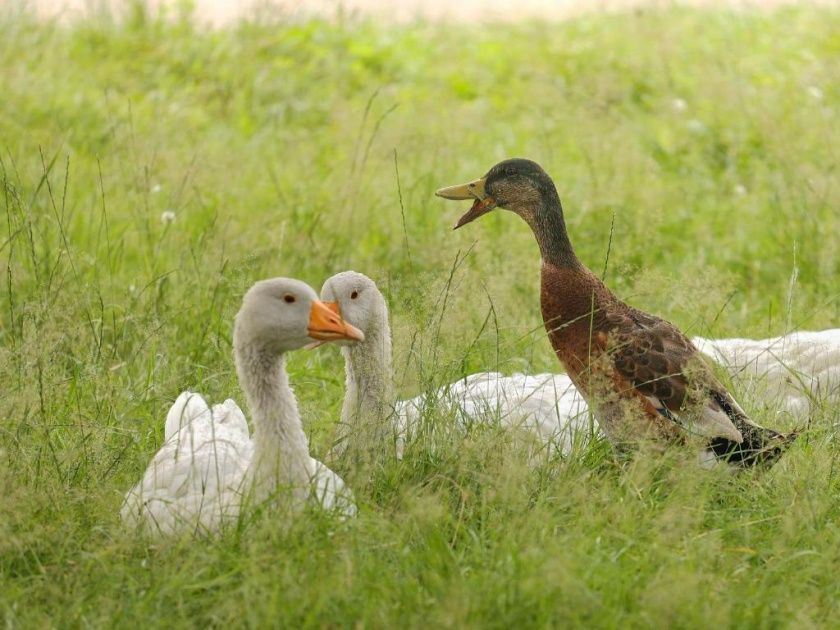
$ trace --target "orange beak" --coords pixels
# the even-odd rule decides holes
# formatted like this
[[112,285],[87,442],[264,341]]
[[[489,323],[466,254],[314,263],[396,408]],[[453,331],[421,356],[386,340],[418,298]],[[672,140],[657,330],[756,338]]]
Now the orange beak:
[[365,336],[361,331],[343,320],[337,311],[338,305],[334,303],[325,303],[317,300],[312,302],[308,327],[308,335],[315,340],[324,341],[336,341],[340,340],[363,341]]

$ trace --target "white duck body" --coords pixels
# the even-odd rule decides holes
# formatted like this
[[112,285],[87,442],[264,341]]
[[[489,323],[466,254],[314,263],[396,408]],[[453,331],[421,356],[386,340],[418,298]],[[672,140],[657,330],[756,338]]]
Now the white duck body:
[[799,419],[805,419],[810,415],[812,404],[821,400],[840,401],[840,328],[815,332],[805,331],[790,333],[782,336],[759,340],[737,338],[712,340],[699,337],[692,338],[693,343],[705,354],[726,368],[734,378],[743,382],[750,388],[753,399],[760,400],[769,406],[778,407]]
[[[234,350],[240,382],[253,412],[255,430],[251,436],[245,416],[233,399],[209,408],[202,396],[188,391],[181,393],[167,414],[164,444],[155,455],[140,481],[126,494],[120,518],[129,526],[143,526],[167,536],[183,532],[212,533],[238,518],[246,499],[258,503],[272,498],[280,490],[288,490],[295,508],[309,497],[325,508],[349,517],[357,511],[350,491],[336,474],[309,455],[307,438],[303,431],[295,399],[284,368],[283,353],[318,339],[361,338],[361,334],[349,327],[319,302],[310,286],[290,279],[275,279],[258,283],[247,293],[234,330]],[[312,330],[317,312],[319,330]]]
[[503,426],[522,428],[536,434],[549,448],[568,455],[575,439],[591,434],[592,421],[585,402],[565,374],[522,375],[504,376],[498,373],[477,373],[436,390],[405,401],[395,401],[391,360],[391,338],[386,301],[372,280],[360,273],[347,271],[335,275],[325,282],[321,294],[323,301],[333,304],[347,322],[362,330],[366,340],[357,344],[342,347],[347,377],[345,401],[342,411],[342,436],[359,435],[356,427],[360,418],[373,416],[389,421],[395,438],[397,458],[402,458],[406,442],[418,430],[425,408],[442,406],[453,414],[462,429],[476,423],[500,422]]

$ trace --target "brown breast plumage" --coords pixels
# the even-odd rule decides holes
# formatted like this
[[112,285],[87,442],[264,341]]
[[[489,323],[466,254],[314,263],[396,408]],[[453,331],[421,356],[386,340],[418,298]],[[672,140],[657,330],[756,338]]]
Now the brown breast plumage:
[[584,267],[561,267],[542,262],[541,305],[544,322],[552,347],[575,385],[599,415],[603,428],[612,439],[619,441],[632,437],[647,435],[682,441],[680,428],[659,413],[643,392],[636,388],[633,380],[616,367],[616,355],[612,344],[617,334],[617,322],[622,319],[629,307],[616,298],[592,272]]

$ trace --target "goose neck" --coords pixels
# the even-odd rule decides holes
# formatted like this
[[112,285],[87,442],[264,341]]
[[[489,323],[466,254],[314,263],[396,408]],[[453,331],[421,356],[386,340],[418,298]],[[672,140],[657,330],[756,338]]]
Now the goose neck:
[[285,356],[248,348],[239,348],[236,352],[237,371],[252,415],[254,452],[249,471],[254,480],[257,500],[265,498],[279,486],[290,486],[295,494],[305,496],[312,475],[307,438],[303,430],[295,397],[289,382],[285,366]]
[[392,362],[390,332],[386,325],[364,331],[366,335],[365,342],[352,346],[341,348],[344,356],[347,378],[347,394],[342,412],[343,420],[350,420],[350,416],[357,414],[371,414],[382,415],[393,402]]

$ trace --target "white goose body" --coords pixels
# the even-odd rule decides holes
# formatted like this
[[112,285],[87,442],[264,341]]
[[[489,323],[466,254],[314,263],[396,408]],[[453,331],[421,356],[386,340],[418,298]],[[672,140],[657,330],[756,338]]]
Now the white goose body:
[[[576,440],[584,441],[600,430],[585,401],[566,374],[504,375],[493,372],[473,374],[448,385],[408,400],[394,402],[391,361],[391,341],[387,307],[383,297],[372,280],[360,273],[350,271],[337,274],[326,281],[321,292],[322,300],[334,304],[346,320],[364,332],[366,341],[343,348],[347,377],[347,389],[342,416],[342,429],[346,437],[362,414],[390,415],[398,457],[402,457],[405,445],[419,427],[425,409],[431,406],[451,412],[464,429],[475,423],[497,422],[505,426],[522,428],[531,432],[547,446],[549,453],[569,454]],[[737,379],[746,371],[757,380],[767,377],[769,383],[764,396],[781,391],[785,408],[800,420],[808,416],[810,398],[799,383],[804,383],[830,397],[840,400],[840,329],[814,333],[793,333],[784,337],[758,341],[743,339],[708,340],[697,337],[693,341],[702,352],[725,367]],[[788,380],[792,373],[799,374],[799,379]]]
[[423,394],[396,404],[397,434],[397,455],[402,458],[405,442],[410,439],[419,426],[424,409],[440,405],[453,412],[460,427],[466,428],[475,423],[498,423],[503,426],[527,431],[548,447],[548,453],[558,452],[567,456],[572,450],[575,440],[590,436],[591,428],[597,431],[597,425],[593,425],[586,403],[566,374],[513,375],[507,376],[494,372],[472,374],[430,394]]
[[782,336],[758,340],[737,338],[712,340],[696,337],[691,340],[702,352],[726,368],[729,373],[752,393],[754,398],[803,420],[809,416],[813,402],[823,400],[840,401],[840,328],[814,332],[808,331],[793,332]]
[[209,408],[202,395],[186,391],[179,396],[167,414],[164,444],[154,456],[140,481],[126,494],[120,518],[130,526],[142,526],[166,536],[184,532],[211,533],[238,519],[247,500],[258,504],[286,492],[295,508],[311,498],[325,508],[349,517],[356,514],[352,493],[335,473],[309,455],[308,443],[284,366],[284,352],[302,347],[313,340],[360,339],[362,335],[317,301],[313,289],[296,280],[276,279],[257,283],[246,295],[234,330],[234,349],[239,378],[253,414],[254,432],[250,434],[245,416],[233,399]]
[[504,376],[498,373],[477,373],[428,393],[407,400],[394,402],[391,356],[391,338],[386,301],[372,280],[360,273],[350,271],[337,274],[326,281],[320,295],[325,302],[332,303],[346,321],[362,330],[366,339],[358,344],[342,347],[347,375],[345,402],[342,413],[340,445],[351,431],[354,435],[361,418],[377,418],[389,421],[395,439],[397,457],[401,458],[407,441],[417,432],[426,407],[442,407],[454,415],[459,426],[465,429],[476,423],[498,423],[506,427],[524,429],[538,436],[551,452],[569,453],[575,440],[590,434],[593,426],[586,404],[565,374],[516,375]]

